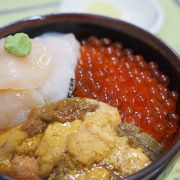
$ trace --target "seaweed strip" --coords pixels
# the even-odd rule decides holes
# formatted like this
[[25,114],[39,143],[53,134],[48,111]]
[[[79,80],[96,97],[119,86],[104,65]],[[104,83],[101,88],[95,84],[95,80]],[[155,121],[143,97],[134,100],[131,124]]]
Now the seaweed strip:
[[70,79],[69,87],[68,91],[67,98],[71,98],[75,97],[73,93],[74,92],[75,84],[75,79],[73,78]]

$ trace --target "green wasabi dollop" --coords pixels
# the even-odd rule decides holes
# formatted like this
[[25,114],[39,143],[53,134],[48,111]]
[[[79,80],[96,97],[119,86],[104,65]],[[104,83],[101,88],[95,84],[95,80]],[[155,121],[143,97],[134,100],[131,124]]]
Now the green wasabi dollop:
[[31,49],[32,45],[31,40],[27,34],[23,33],[17,33],[14,35],[10,35],[6,37],[4,45],[4,49],[9,53],[15,56],[21,57],[26,56],[31,52]]

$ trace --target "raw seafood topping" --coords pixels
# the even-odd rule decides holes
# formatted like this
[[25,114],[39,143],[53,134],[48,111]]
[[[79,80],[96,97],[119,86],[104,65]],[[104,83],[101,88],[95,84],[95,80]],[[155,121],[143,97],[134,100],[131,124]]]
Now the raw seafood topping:
[[175,91],[170,91],[167,87],[169,80],[167,76],[161,73],[158,69],[158,65],[154,62],[146,63],[144,59],[141,55],[134,55],[132,50],[123,48],[122,44],[118,42],[112,44],[110,39],[106,38],[98,39],[95,37],[91,37],[82,43],[81,50],[81,57],[76,68],[76,76],[75,95],[81,97],[86,97],[93,98],[97,100],[105,102],[119,109],[123,121],[126,122],[131,123],[139,127],[145,132],[150,134],[157,140],[165,145],[165,147],[172,142],[173,135],[176,131],[177,127],[178,115],[175,113],[176,103],[178,95]]
[[70,99],[65,99],[61,101],[55,102],[41,107],[37,107],[31,110],[29,114],[28,119],[24,124],[21,129],[26,131],[30,136],[34,136],[34,135],[42,132],[46,128],[47,124],[48,123],[56,121],[62,122],[60,123],[70,122],[77,119],[82,120],[87,112],[91,112],[95,111],[98,107],[98,103],[97,102],[92,100],[86,101],[85,99],[81,98],[68,98]]
[[[79,57],[79,49],[80,45],[73,34],[46,33],[41,36],[31,39],[32,47],[30,54],[27,56],[22,57],[14,56],[4,50],[4,39],[0,39],[0,109],[0,129],[5,129],[19,124],[25,121],[27,117],[28,113],[32,108],[56,101],[67,97],[69,86],[71,79],[74,79],[74,71],[77,61]],[[23,50],[27,48],[24,41],[28,36],[21,33],[14,36],[11,36],[6,39],[5,47],[9,47],[13,46],[19,50],[19,46],[24,46],[20,48],[24,49]],[[72,86],[71,91],[74,90]]]
[[[118,177],[123,177],[128,176],[144,168],[150,164],[152,159],[156,159],[161,151],[161,147],[158,142],[148,135],[149,134],[142,133],[132,125],[125,124],[121,124],[121,119],[117,109],[106,104],[92,99],[84,98],[73,98],[69,99],[65,99],[39,108],[35,108],[31,111],[30,118],[27,123],[12,128],[0,133],[0,172],[21,180],[34,180],[47,179],[51,180],[58,179],[79,179],[76,177],[81,177],[82,179],[86,179],[94,177],[96,179],[114,179]],[[29,136],[29,131],[25,130],[22,130],[24,126],[40,121],[49,122],[44,130],[32,136]],[[31,131],[35,130],[42,127],[36,126],[31,126]]]

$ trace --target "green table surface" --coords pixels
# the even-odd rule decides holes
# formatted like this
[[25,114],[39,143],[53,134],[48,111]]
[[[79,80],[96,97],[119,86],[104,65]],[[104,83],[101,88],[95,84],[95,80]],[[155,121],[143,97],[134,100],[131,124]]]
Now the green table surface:
[[[59,7],[61,6],[62,0],[0,0],[0,27],[3,26],[20,19],[31,16],[36,15],[51,13],[55,13],[60,12]],[[180,0],[155,0],[158,2],[162,9],[164,14],[164,20],[162,25],[158,32],[156,34],[159,38],[166,42],[169,46],[177,52],[177,54],[180,54],[180,34],[179,36],[180,28]],[[180,158],[178,158],[175,165],[172,169],[168,171],[168,170],[157,179],[160,180],[180,180]],[[107,15],[111,15],[111,11],[106,9]],[[76,0],[75,0],[71,2],[73,3],[71,4],[76,3]],[[99,7],[95,7],[95,9],[98,9]],[[103,10],[101,6],[101,10],[103,13]],[[98,6],[98,2],[97,5]]]

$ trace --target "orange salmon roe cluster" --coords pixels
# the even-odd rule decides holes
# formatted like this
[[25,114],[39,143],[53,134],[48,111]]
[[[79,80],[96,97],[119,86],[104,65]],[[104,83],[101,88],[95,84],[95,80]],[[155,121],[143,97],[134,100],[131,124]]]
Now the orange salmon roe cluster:
[[110,105],[118,108],[123,121],[134,124],[139,127],[145,132],[151,134],[154,138],[160,142],[166,147],[171,143],[174,134],[177,129],[178,116],[175,112],[176,104],[178,97],[177,91],[169,91],[167,87],[169,82],[169,78],[158,70],[158,65],[154,62],[146,63],[144,59],[141,55],[134,55],[132,49],[124,49],[122,44],[118,42],[112,43],[110,39],[106,38],[98,39],[95,37],[90,37],[87,41],[83,41],[80,51],[81,51],[81,57],[78,62],[75,73],[76,81],[74,95],[81,97],[88,97],[110,104]]

